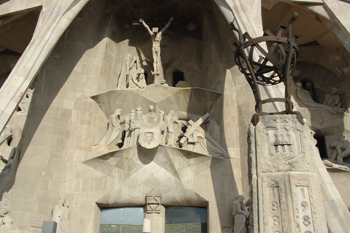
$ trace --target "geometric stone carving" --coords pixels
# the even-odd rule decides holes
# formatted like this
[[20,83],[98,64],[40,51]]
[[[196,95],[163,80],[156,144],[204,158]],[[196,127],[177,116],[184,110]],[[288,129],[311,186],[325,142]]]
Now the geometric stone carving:
[[69,204],[67,203],[65,198],[60,198],[58,203],[54,208],[52,212],[53,213],[52,220],[53,222],[54,220],[57,224],[57,233],[69,233],[68,220],[69,210]]
[[249,132],[250,152],[250,166],[252,194],[251,195],[252,200],[250,221],[255,232],[301,232],[305,233],[316,232],[327,232],[326,220],[321,196],[319,183],[315,165],[312,154],[308,154],[315,145],[305,134],[309,134],[309,129],[307,125],[302,126],[295,115],[282,115],[280,116],[262,115],[258,124],[254,128],[251,124]]
[[154,213],[160,214],[161,208],[161,196],[159,195],[147,195],[146,198],[146,202],[147,206],[146,211],[147,209],[147,214]]

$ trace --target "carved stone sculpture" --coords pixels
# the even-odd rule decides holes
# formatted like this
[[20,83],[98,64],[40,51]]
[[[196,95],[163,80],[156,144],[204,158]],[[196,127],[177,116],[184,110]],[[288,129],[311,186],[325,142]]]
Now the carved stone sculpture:
[[10,142],[12,138],[12,127],[10,126],[6,126],[4,130],[0,135],[0,169],[2,174],[7,173],[15,172],[17,170],[19,162],[20,156],[20,151],[18,148],[10,146]]
[[157,114],[153,105],[150,105],[149,108],[149,113],[145,114],[143,118],[143,123],[140,130],[140,134],[139,141],[140,145],[144,147],[149,149],[154,148],[160,144],[161,140],[160,128],[163,122],[164,111],[158,111],[161,113]]
[[143,112],[141,107],[139,106],[140,107],[136,108],[136,111],[134,119],[131,120],[131,134],[130,145],[137,145],[139,138],[140,133],[140,129],[142,125],[143,121]]
[[134,72],[129,83],[129,88],[136,87],[141,88],[145,88],[147,86],[144,73],[144,69],[140,67],[138,67],[136,71],[137,72]]
[[163,134],[162,139],[162,143],[170,146],[174,146],[175,140],[175,138],[174,133],[177,136],[180,130],[175,129],[175,124],[179,125],[178,124],[178,117],[173,110],[171,110],[164,120],[164,123],[161,129],[161,133]]
[[244,196],[240,195],[239,194],[233,202],[232,207],[232,214],[234,217],[234,227],[233,232],[236,233],[245,233],[247,232],[246,225],[246,221],[248,214],[249,216],[249,211],[247,211],[243,202],[244,198]]
[[17,228],[14,224],[13,220],[12,219],[9,215],[9,195],[6,191],[2,196],[2,200],[0,202],[0,232],[3,233],[8,233],[13,232],[18,229]]
[[30,88],[29,88],[26,93],[23,97],[21,101],[18,106],[17,113],[22,113],[27,114],[29,110],[30,105],[34,90]]
[[337,93],[336,95],[337,90],[338,89],[333,87],[331,91],[331,94],[327,94],[325,100],[323,104],[326,105],[327,105],[334,108],[340,109],[341,107],[340,97]]
[[350,154],[350,141],[342,139],[338,140],[340,141],[336,141],[332,142],[331,147],[335,149],[331,156],[330,160],[333,162],[334,161],[335,161],[340,165],[346,165],[350,166],[350,164],[347,164],[343,162],[343,160],[344,158],[349,156]]
[[70,209],[69,208],[69,204],[67,203],[65,198],[60,198],[58,204],[54,207],[53,212],[52,221],[55,221],[57,224],[57,229],[56,233],[69,233],[68,220],[69,213]]
[[119,143],[123,141],[121,141],[122,132],[120,124],[120,117],[122,113],[122,109],[116,109],[114,114],[111,115],[109,119],[108,127],[107,132],[103,139],[100,141],[99,146],[115,146]]
[[[340,104],[336,106],[332,106],[315,102],[310,95],[309,91],[306,90],[302,88],[302,85],[299,81],[295,83],[296,85],[296,95],[300,102],[305,105],[310,107],[322,109],[329,111],[333,113],[342,113],[346,110],[344,108],[340,108]],[[327,101],[324,102],[336,102],[335,99],[331,100],[329,100],[333,97],[329,97]]]
[[174,19],[171,17],[168,22],[160,32],[157,31],[160,30],[156,27],[152,28],[152,31],[149,27],[144,21],[141,17],[139,20],[147,30],[151,36],[152,40],[152,46],[153,66],[153,71],[152,73],[155,77],[155,83],[161,83],[166,81],[164,80],[156,80],[159,79],[159,78],[162,65],[161,58],[161,53],[160,44],[162,37],[162,33],[169,27],[171,23]]
[[132,130],[131,125],[135,117],[135,111],[133,108],[130,112],[130,115],[125,117],[124,132],[125,132],[124,143],[123,148],[129,147],[131,142]]
[[132,56],[131,54],[127,54],[127,55],[123,62],[120,74],[118,79],[117,86],[118,89],[133,88],[137,87],[139,88],[143,88],[147,86],[144,73],[144,69],[141,68],[141,65],[138,56]]

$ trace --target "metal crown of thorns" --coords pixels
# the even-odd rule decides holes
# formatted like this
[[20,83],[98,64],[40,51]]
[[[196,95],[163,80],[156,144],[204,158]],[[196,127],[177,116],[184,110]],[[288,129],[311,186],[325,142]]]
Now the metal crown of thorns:
[[[275,37],[268,29],[265,29],[263,37],[251,38],[247,32],[243,35],[237,22],[237,28],[234,21],[230,23],[231,29],[235,31],[239,34],[239,39],[238,44],[236,43],[237,48],[234,55],[235,61],[241,71],[245,76],[253,91],[256,102],[256,106],[255,109],[258,114],[281,114],[286,113],[288,114],[293,112],[293,106],[288,93],[288,84],[287,80],[290,74],[294,71],[298,54],[298,47],[295,42],[297,38],[292,36],[291,27],[292,23],[297,19],[298,13],[294,12],[292,17],[288,24],[288,27],[281,26],[279,31]],[[261,100],[261,97],[258,85],[266,86],[278,84],[282,82],[285,84],[285,98],[273,98]],[[281,112],[273,113],[266,113],[262,112],[262,104],[270,103],[273,102],[285,102],[286,110]],[[267,53],[265,50],[259,43],[271,42],[272,44]],[[282,33],[287,29],[287,35],[283,38]]]

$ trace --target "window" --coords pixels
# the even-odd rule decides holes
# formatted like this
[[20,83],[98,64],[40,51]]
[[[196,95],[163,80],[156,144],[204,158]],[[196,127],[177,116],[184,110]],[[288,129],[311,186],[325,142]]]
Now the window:
[[180,81],[184,81],[184,73],[180,71],[177,70],[173,72],[173,86],[175,87],[178,82]]
[[142,233],[142,228],[144,216],[144,207],[122,207],[120,208],[107,208],[101,210],[100,229],[100,233],[109,233],[113,232],[124,233],[136,232]]
[[165,233],[181,232],[185,233],[190,232],[203,232],[201,233],[207,232],[207,209],[199,207],[166,207],[165,220]]

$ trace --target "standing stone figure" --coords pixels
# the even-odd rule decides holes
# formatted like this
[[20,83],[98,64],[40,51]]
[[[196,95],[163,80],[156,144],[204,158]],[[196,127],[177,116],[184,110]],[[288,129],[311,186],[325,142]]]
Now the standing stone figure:
[[157,31],[160,30],[156,27],[153,27],[151,31],[149,27],[141,17],[139,20],[147,30],[151,36],[152,40],[152,46],[153,66],[154,70],[152,73],[155,77],[155,83],[161,82],[159,83],[166,82],[163,80],[157,80],[156,82],[156,78],[158,78],[160,74],[162,64],[161,61],[161,53],[160,44],[162,37],[162,33],[169,27],[171,23],[174,20],[172,16],[168,22],[160,32]]
[[124,129],[125,133],[124,142],[123,148],[124,148],[128,147],[132,145],[132,133],[134,129],[132,127],[132,122],[134,121],[135,117],[135,111],[136,110],[132,109],[129,116],[126,116],[125,120]]
[[131,122],[131,139],[130,146],[134,145],[138,145],[137,144],[139,137],[140,133],[140,129],[142,125],[143,121],[143,114],[142,109],[140,106],[136,108],[136,112],[135,117]]
[[122,66],[120,74],[118,80],[117,84],[117,88],[122,89],[128,88],[127,87],[127,81],[129,73],[129,71],[132,67],[135,58],[130,54],[127,54],[127,55],[124,60]]
[[103,139],[100,141],[99,146],[115,146],[119,143],[121,142],[121,136],[122,132],[120,124],[120,117],[122,113],[122,109],[116,109],[114,114],[111,115],[109,119],[108,127],[107,132]]
[[54,207],[52,221],[55,221],[57,224],[57,229],[56,233],[69,233],[68,222],[69,208],[69,204],[67,203],[65,198],[60,198],[58,204]]
[[170,121],[167,125],[167,142],[166,144],[170,146],[174,146],[175,141],[174,132],[175,124],[178,123],[178,119],[177,115],[173,114],[171,119]]
[[249,214],[248,210],[247,212],[243,202],[244,198],[244,196],[240,195],[239,194],[233,202],[232,207],[232,214],[234,217],[234,228],[233,232],[236,233],[245,233],[247,232],[246,227],[246,221],[247,217]]

